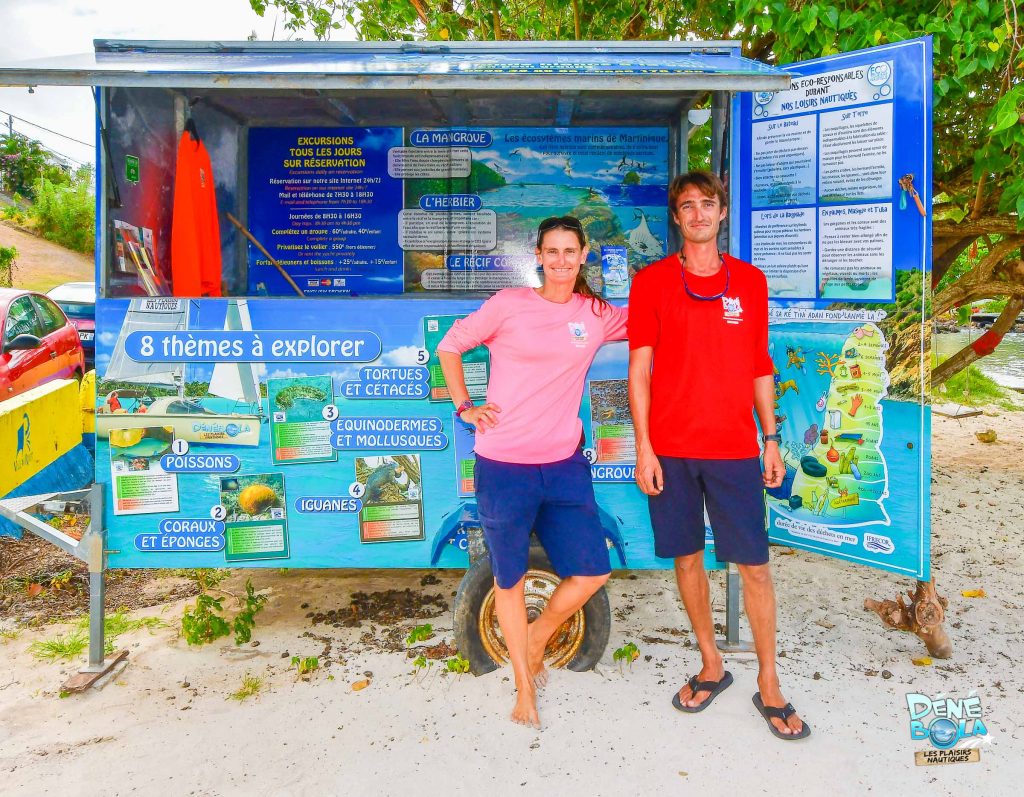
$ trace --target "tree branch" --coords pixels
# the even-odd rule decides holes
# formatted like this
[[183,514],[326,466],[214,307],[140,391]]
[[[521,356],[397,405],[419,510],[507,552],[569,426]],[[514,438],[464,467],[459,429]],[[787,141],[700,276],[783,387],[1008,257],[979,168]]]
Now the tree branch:
[[1021,245],[1021,238],[1014,236],[1005,238],[993,245],[988,254],[972,269],[935,296],[933,304],[933,315],[939,315],[974,298],[979,298],[985,295],[984,291],[991,291],[994,283],[997,289],[993,293],[1014,295],[1019,293],[1024,296],[1024,279],[1019,283],[1012,281],[1001,281],[993,278],[996,268],[1005,260],[1008,255]]
[[[938,365],[932,372],[931,381],[933,388],[946,381],[952,376],[961,371],[988,353],[984,347],[978,347],[974,344],[966,346],[954,355]],[[1001,313],[986,335],[992,335],[995,339],[995,345],[1016,322],[1018,316],[1024,308],[1024,294],[1010,299]]]
[[410,0],[411,5],[414,7],[418,17],[423,25],[427,27],[428,19],[427,12],[422,0]]

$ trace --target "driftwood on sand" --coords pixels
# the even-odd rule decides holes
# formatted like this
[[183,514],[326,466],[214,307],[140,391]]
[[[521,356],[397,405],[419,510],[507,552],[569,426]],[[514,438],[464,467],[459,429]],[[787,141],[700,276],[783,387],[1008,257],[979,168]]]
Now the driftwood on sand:
[[897,600],[888,600],[878,601],[866,598],[864,605],[865,610],[876,612],[887,627],[914,633],[924,642],[931,656],[943,659],[948,658],[953,654],[951,641],[943,626],[945,611],[949,601],[936,593],[934,579],[928,582],[917,582],[916,591],[906,593],[911,600],[908,606],[902,594],[898,595]]

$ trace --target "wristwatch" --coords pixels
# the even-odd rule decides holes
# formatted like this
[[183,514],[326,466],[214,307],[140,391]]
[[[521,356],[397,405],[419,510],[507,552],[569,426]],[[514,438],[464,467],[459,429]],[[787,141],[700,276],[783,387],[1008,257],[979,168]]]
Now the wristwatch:
[[455,413],[457,417],[461,418],[462,413],[471,408],[475,406],[471,399],[467,399],[459,405],[456,409]]
[[768,435],[763,435],[762,438],[763,443],[774,442],[781,445],[782,440],[782,436],[779,434],[770,434]]

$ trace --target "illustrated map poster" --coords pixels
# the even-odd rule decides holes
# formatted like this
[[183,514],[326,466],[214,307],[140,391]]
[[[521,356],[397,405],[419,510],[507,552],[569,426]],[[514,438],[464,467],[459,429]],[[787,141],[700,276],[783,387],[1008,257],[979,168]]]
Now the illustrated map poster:
[[[537,223],[549,216],[575,215],[583,222],[591,249],[585,271],[592,286],[612,299],[628,296],[628,282],[638,269],[665,255],[667,243],[668,130],[664,128],[336,128],[252,128],[248,138],[249,182],[248,227],[306,295],[388,294],[409,291],[493,291],[507,286],[539,285],[535,252]],[[248,244],[248,292],[257,295],[294,295],[294,290],[252,243]]]
[[740,115],[750,132],[745,138],[737,236],[741,255],[761,268],[768,278],[771,352],[774,364],[776,422],[783,436],[784,485],[767,493],[769,536],[773,541],[925,579],[929,571],[930,408],[927,403],[930,336],[927,325],[931,270],[931,48],[927,38],[787,66],[794,75],[790,90],[742,97]]

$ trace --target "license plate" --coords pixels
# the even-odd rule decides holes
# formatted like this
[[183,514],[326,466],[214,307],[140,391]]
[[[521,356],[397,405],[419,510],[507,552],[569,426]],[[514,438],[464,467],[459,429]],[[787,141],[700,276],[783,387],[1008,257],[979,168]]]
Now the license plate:
[[94,332],[88,331],[88,332],[82,330],[79,334],[80,340],[84,342],[89,340],[90,342],[94,340]]

